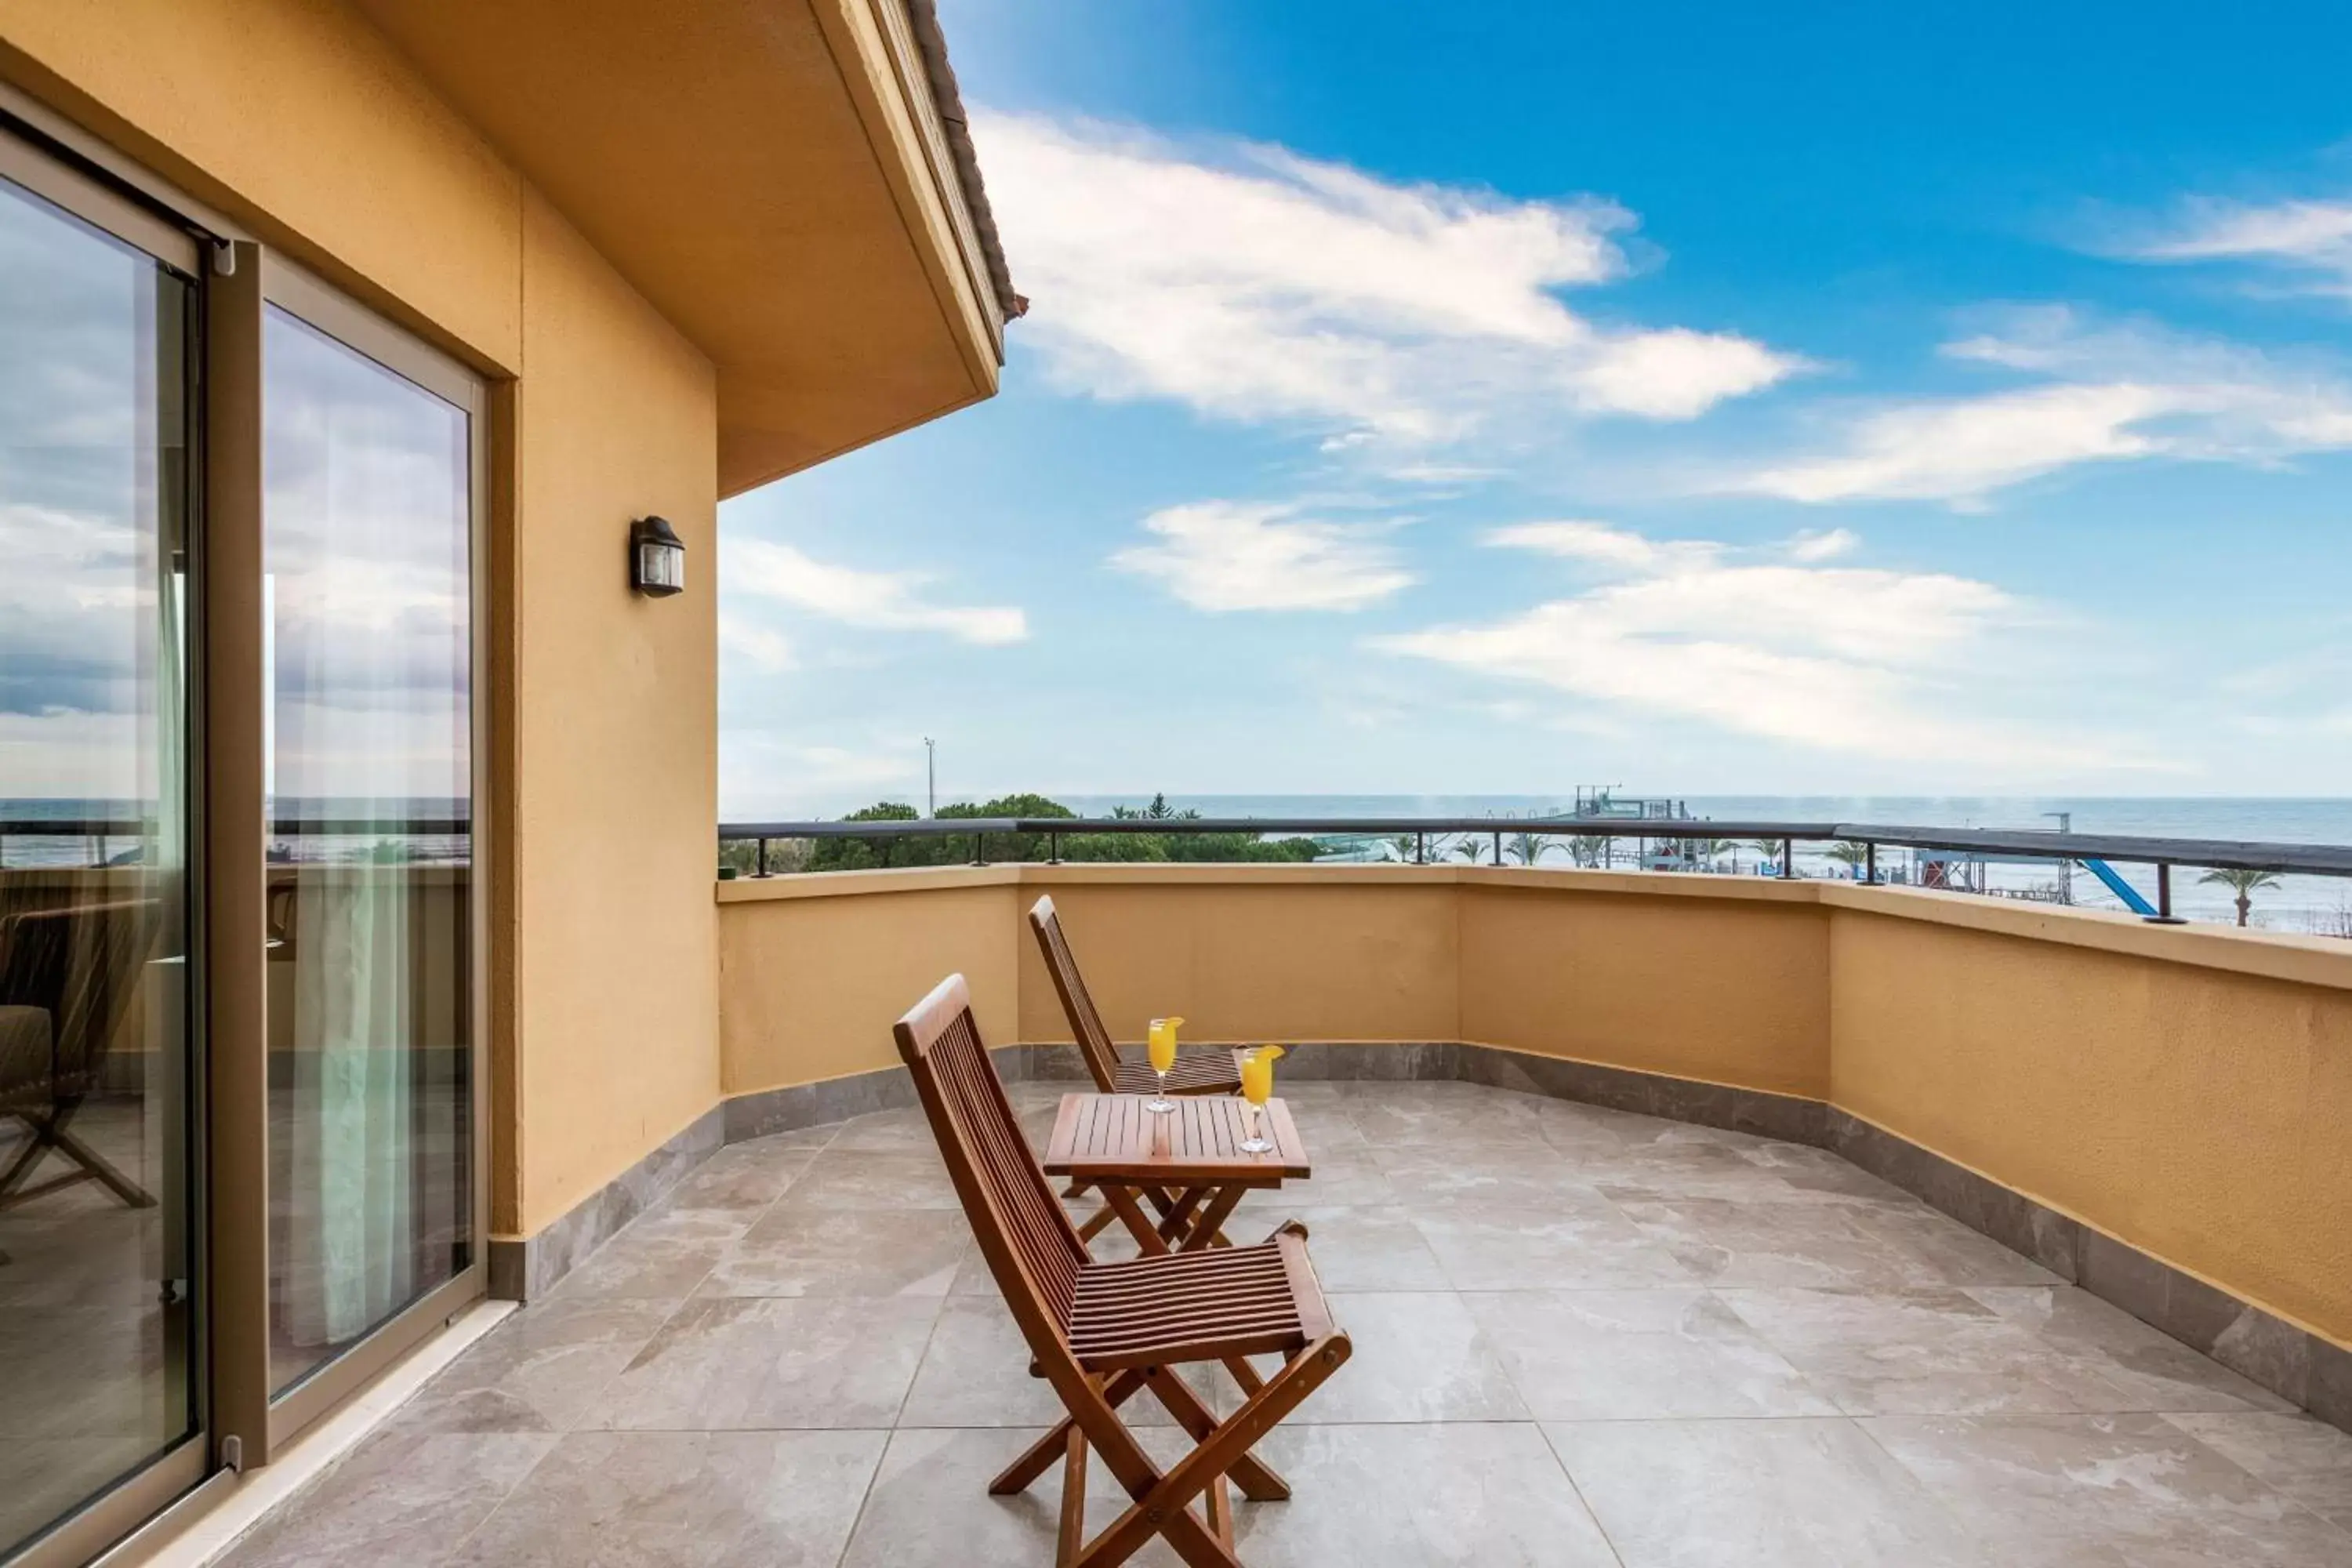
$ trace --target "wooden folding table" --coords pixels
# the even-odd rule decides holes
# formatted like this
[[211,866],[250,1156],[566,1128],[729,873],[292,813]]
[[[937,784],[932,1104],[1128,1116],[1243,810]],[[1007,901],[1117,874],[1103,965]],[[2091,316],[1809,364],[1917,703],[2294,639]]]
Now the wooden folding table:
[[[1202,1096],[1176,1099],[1169,1114],[1147,1111],[1144,1095],[1074,1093],[1064,1096],[1042,1164],[1045,1173],[1101,1189],[1108,1208],[1127,1225],[1146,1257],[1223,1244],[1222,1226],[1246,1193],[1312,1175],[1304,1143],[1284,1100],[1272,1098],[1264,1109],[1260,1134],[1275,1146],[1270,1152],[1251,1154],[1239,1147],[1249,1135],[1249,1106],[1239,1098]],[[1099,1215],[1087,1236],[1108,1222]],[[1156,1221],[1144,1211],[1147,1204],[1159,1214]]]

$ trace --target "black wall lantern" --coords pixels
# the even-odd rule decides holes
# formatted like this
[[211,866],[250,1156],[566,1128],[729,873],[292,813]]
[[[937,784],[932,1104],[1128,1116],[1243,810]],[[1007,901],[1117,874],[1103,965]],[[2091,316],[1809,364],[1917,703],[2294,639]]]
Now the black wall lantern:
[[655,515],[632,522],[630,533],[631,584],[637,592],[651,596],[671,596],[683,591],[686,545],[666,520]]

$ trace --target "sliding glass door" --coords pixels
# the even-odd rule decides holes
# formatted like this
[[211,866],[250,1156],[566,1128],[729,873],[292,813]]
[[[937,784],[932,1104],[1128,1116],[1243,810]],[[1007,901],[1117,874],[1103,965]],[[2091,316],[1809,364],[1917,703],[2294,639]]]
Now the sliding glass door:
[[0,137],[0,1557],[191,1441],[199,1432],[196,1191],[193,1161],[189,694],[194,246]]
[[181,223],[140,188],[0,114],[0,1563],[80,1564],[179,1497],[272,1456],[484,1289],[483,952],[478,647],[486,395],[482,380],[262,247]]
[[[264,323],[265,759],[270,824],[267,834],[270,1377],[273,1394],[292,1389],[400,1312],[464,1274],[480,1248],[474,1226],[473,683],[473,491],[476,421],[462,376],[434,391],[332,332],[367,324],[318,289],[274,290]],[[379,350],[393,343],[380,325],[362,334]]]

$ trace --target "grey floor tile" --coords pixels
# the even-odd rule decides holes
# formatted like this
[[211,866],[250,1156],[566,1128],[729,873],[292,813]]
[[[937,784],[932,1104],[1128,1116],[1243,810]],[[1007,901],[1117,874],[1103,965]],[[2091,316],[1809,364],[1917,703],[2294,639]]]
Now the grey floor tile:
[[1839,1410],[1722,1301],[1705,1289],[1521,1291],[1463,1297],[1530,1412],[1540,1420],[1567,1420],[1832,1415]]
[[1853,1203],[1844,1211],[1847,1217],[1894,1258],[1904,1283],[1912,1286],[2048,1286],[2062,1283],[2056,1275],[2025,1257],[1915,1199],[1904,1196],[1890,1200]]
[[696,1293],[706,1296],[935,1296],[947,1294],[973,1237],[970,1223],[959,1209],[835,1209],[779,1205],[724,1249]]
[[1913,1476],[1850,1420],[1833,1419],[1557,1423],[1543,1428],[1626,1568],[1960,1568],[1979,1563],[1959,1521]]
[[600,1428],[685,1430],[888,1427],[896,1418],[940,1308],[938,1298],[706,1298],[686,1304],[595,1400],[584,1426]]
[[1350,1336],[1352,1357],[1293,1415],[1292,1421],[1328,1424],[1377,1422],[1515,1421],[1529,1418],[1498,1357],[1461,1298],[1451,1293],[1334,1293],[1329,1300],[1336,1321]]
[[[1023,1493],[1011,1497],[990,1496],[988,1482],[1041,1436],[1045,1429],[926,1429],[902,1427],[893,1433],[842,1561],[842,1568],[975,1568],[979,1565],[1053,1563],[1063,1470],[1056,1465]],[[1129,1500],[1097,1458],[1088,1466],[1087,1526],[1090,1537],[1117,1519]],[[1144,1446],[1164,1468],[1187,1447],[1178,1434],[1164,1431]],[[1152,1568],[1175,1568],[1181,1559],[1157,1540],[1129,1561]]]
[[[1329,1205],[1302,1201],[1294,1205],[1273,1204],[1249,1212],[1234,1239],[1244,1243],[1258,1239],[1260,1233],[1294,1218],[1307,1227],[1309,1249],[1318,1278],[1327,1291],[1431,1290],[1447,1289],[1447,1282],[1409,1211],[1400,1205]],[[1310,1182],[1284,1189],[1282,1197],[1297,1192],[1301,1200],[1311,1200],[1316,1185]]]
[[898,1422],[906,1426],[941,1428],[977,1426],[1026,1427],[1050,1426],[1060,1419],[1066,1411],[1048,1382],[1029,1373],[1032,1353],[1007,1308],[994,1296],[967,1295],[948,1299],[938,1319]]
[[633,1360],[676,1309],[671,1301],[567,1295],[521,1308],[438,1374],[400,1410],[395,1425],[415,1430],[566,1432],[585,1415],[602,1389]]
[[927,1115],[919,1107],[908,1107],[858,1116],[845,1122],[827,1148],[828,1152],[900,1152],[936,1154],[938,1146]]
[[677,1301],[691,1294],[753,1216],[746,1214],[705,1212],[652,1213],[639,1216],[563,1278],[548,1296],[550,1300],[587,1297],[625,1298]]
[[2094,1413],[2116,1410],[2127,1402],[2123,1390],[2103,1376],[2100,1358],[2041,1338],[1958,1289],[1876,1294],[1844,1290],[1782,1289],[1721,1291],[1732,1309],[1843,1411],[1855,1415],[1890,1414]]
[[1283,1503],[1240,1503],[1236,1511],[1236,1553],[1254,1568],[1318,1568],[1343,1564],[1381,1564],[1384,1568],[1615,1568],[1616,1558],[1537,1426],[1528,1424],[1473,1423],[1401,1426],[1323,1426],[1286,1427],[1270,1437],[1260,1451],[1293,1487],[1293,1497]]
[[1624,1215],[1666,1248],[1701,1281],[1728,1287],[1806,1287],[1894,1289],[1916,1282],[1913,1272],[1883,1239],[1860,1227],[1846,1205],[1740,1201],[1714,1197],[1653,1199],[1622,1196],[1617,1201]]
[[372,1437],[249,1531],[220,1562],[223,1568],[317,1568],[320,1565],[371,1563],[439,1563],[475,1530],[560,1440],[551,1434],[492,1433],[472,1434],[385,1431]]
[[934,1152],[851,1152],[830,1147],[819,1154],[782,1199],[778,1207],[831,1209],[961,1209],[944,1164]]
[[1530,1098],[1460,1083],[1409,1083],[1377,1086],[1356,1085],[1343,1099],[1347,1117],[1373,1146],[1431,1145],[1450,1149],[1543,1142],[1542,1124]]
[[2301,1568],[2339,1568],[2352,1562],[2352,1538],[2230,1462],[2158,1415],[1885,1417],[1863,1423],[1872,1436],[1969,1523],[2001,1561],[2027,1565],[2162,1568],[2266,1564]]
[[656,1213],[711,1213],[751,1218],[773,1205],[815,1156],[815,1149],[782,1150],[742,1144],[722,1149],[692,1172],[662,1199]]
[[1678,1285],[1695,1283],[1695,1275],[1667,1246],[1633,1225],[1621,1210],[1589,1188],[1563,1190],[1546,1203],[1450,1200],[1419,1205],[1412,1222],[1440,1263],[1448,1284],[1461,1290],[1550,1289]]
[[2298,1413],[2173,1414],[2167,1420],[2274,1489],[2347,1531],[2352,1531],[2352,1434]]
[[755,1432],[592,1432],[566,1436],[449,1561],[488,1568],[829,1568],[838,1560],[888,1436],[883,1431],[762,1431]]
[[1427,1144],[1373,1146],[1370,1156],[1386,1175],[1395,1201],[1417,1207],[1440,1202],[1476,1202],[1538,1208],[1563,1197],[1590,1194],[1593,1188],[1577,1173],[1570,1161],[1547,1142],[1453,1146]]
[[[1251,1195],[1226,1227],[1244,1244],[1297,1215],[1355,1357],[1263,1446],[1297,1488],[1291,1502],[1236,1507],[1241,1557],[1255,1564],[1587,1563],[1677,1564],[2178,1568],[2191,1564],[2352,1564],[2352,1438],[2292,1413],[2251,1384],[1820,1149],[1469,1084],[1286,1083],[1317,1168],[1313,1180]],[[433,1382],[374,1437],[238,1546],[237,1563],[1023,1563],[1051,1562],[1059,1469],[1015,1500],[987,1497],[986,1480],[1061,1412],[1000,1300],[919,1113],[908,1109],[731,1146]],[[0,1387],[0,1473],[47,1500],[89,1456],[61,1446],[116,1440],[115,1403],[59,1401],[25,1382]],[[0,1335],[41,1336],[51,1318],[116,1332],[74,1288],[79,1253],[38,1275],[0,1268]],[[1125,1412],[1160,1464],[1190,1443],[1148,1395]],[[1065,1085],[1014,1083],[1027,1134],[1042,1138]],[[1213,1364],[1185,1372],[1212,1410],[1229,1414],[1240,1390]],[[1093,1529],[1115,1518],[1126,1499],[1098,1462],[1087,1486]],[[130,1250],[152,1249],[139,1223],[93,1209]],[[1104,1260],[1135,1252],[1118,1227],[1093,1245]]]
[[2293,1407],[2280,1398],[2111,1304],[2072,1286],[1969,1288],[1966,1293],[2049,1345],[2089,1362],[2123,1396],[2113,1409],[2162,1412],[2285,1410]]

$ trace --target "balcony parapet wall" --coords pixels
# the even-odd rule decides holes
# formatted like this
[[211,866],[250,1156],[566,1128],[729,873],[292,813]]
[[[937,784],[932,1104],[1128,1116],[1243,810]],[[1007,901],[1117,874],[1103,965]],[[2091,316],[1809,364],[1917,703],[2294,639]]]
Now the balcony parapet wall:
[[2046,1215],[2159,1266],[2339,1348],[2352,1344],[2352,943],[2221,928],[2152,927],[2129,917],[1914,889],[1751,878],[1477,867],[1104,865],[996,866],[805,875],[719,883],[725,1091],[740,1097],[895,1068],[887,1025],[944,972],[963,971],[992,1041],[1043,1045],[1070,1038],[1021,916],[1039,893],[1053,894],[1113,1033],[1134,1039],[1150,1014],[1182,1013],[1189,1038],[1450,1044],[1819,1102],[1852,1143],[1877,1131]]

